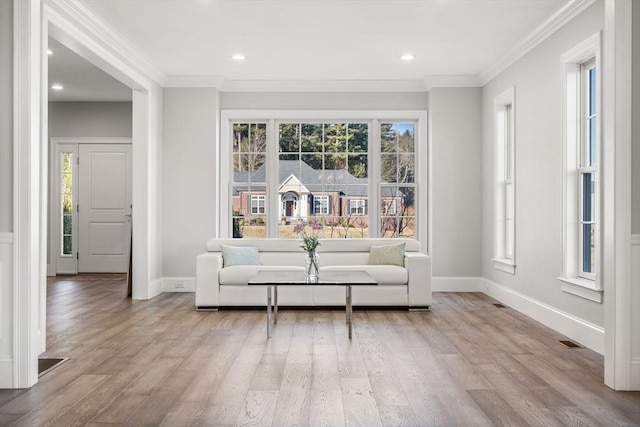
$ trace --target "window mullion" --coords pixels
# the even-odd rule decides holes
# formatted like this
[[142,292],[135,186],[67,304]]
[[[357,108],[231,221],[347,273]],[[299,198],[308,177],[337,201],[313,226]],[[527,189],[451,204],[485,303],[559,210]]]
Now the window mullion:
[[369,174],[368,178],[369,196],[369,207],[368,211],[369,229],[369,237],[380,237],[380,227],[381,223],[380,212],[380,188],[381,164],[380,160],[381,144],[380,121],[374,118],[369,125],[369,159]]
[[273,119],[267,121],[267,144],[266,153],[267,157],[266,182],[266,196],[267,224],[267,237],[278,237],[279,214],[278,185],[273,185],[273,183],[278,183],[278,159],[279,155],[278,134],[278,123]]

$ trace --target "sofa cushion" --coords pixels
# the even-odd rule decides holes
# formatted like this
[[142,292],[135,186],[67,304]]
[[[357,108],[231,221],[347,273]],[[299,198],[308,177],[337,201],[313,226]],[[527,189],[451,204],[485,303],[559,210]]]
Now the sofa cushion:
[[256,275],[257,271],[267,271],[271,270],[282,271],[304,271],[304,266],[280,266],[258,265],[238,265],[222,268],[219,272],[219,281],[220,285],[232,285],[234,286],[247,285],[249,280]]
[[225,267],[239,265],[260,265],[260,262],[258,248],[249,246],[245,247],[237,246],[221,245],[222,247],[223,264]]
[[406,285],[408,282],[408,272],[404,267],[389,265],[334,265],[328,266],[320,267],[319,272],[320,277],[322,277],[322,271],[365,271],[371,275],[378,283],[378,285],[386,286],[393,285]]
[[400,244],[377,246],[371,246],[369,253],[368,262],[369,265],[391,265],[404,266],[405,243],[400,243]]

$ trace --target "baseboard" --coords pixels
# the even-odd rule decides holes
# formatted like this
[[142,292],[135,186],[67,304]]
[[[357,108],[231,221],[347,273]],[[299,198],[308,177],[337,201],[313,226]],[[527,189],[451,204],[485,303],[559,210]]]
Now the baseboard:
[[484,278],[482,281],[485,287],[484,292],[491,297],[539,322],[552,329],[566,336],[572,340],[600,354],[604,354],[604,328],[593,324],[549,305]]
[[0,357],[0,389],[9,389],[14,388],[13,379],[13,362],[12,358],[8,357]]
[[[632,305],[635,309],[631,312],[632,325],[640,325],[640,310],[637,309],[640,304],[640,234],[636,233],[631,235],[631,263]],[[640,390],[640,345],[634,345],[632,341],[631,370],[631,390]],[[635,337],[631,340],[640,340],[636,329]]]
[[431,278],[431,284],[432,292],[482,292],[482,277],[470,277],[462,276],[458,277],[452,276],[451,277],[445,276],[435,277]]
[[162,280],[162,286],[163,292],[195,292],[195,277],[164,277]]
[[48,277],[52,277],[56,276],[56,272],[54,266],[50,264],[47,264],[47,275]]
[[640,390],[640,359],[632,359],[631,364],[631,379],[630,390],[636,390],[634,391]]
[[162,279],[156,279],[151,282],[149,288],[149,299],[153,298],[163,293],[163,288]]

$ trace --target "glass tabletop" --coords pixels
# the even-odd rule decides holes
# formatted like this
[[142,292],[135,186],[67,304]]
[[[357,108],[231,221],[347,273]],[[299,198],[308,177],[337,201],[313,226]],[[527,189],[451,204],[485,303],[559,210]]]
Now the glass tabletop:
[[249,280],[248,285],[301,285],[307,284],[318,285],[355,285],[377,285],[377,281],[370,276],[366,271],[331,271],[321,272],[317,278],[308,279],[304,271],[282,271],[266,270],[264,271],[258,271],[254,277]]

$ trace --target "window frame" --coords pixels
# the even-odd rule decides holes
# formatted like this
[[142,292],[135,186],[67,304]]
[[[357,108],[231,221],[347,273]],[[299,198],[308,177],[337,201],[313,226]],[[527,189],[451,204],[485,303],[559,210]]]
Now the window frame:
[[515,153],[516,147],[515,114],[516,110],[515,87],[510,87],[494,98],[494,207],[494,267],[498,270],[511,274],[515,274],[516,262],[516,174]]
[[[601,113],[602,109],[601,94],[602,88],[601,33],[598,32],[562,55],[564,93],[563,172],[563,271],[560,277],[562,291],[602,304],[604,290],[600,279],[601,251],[601,229],[598,225],[600,214],[602,187],[599,164],[601,157]],[[595,259],[595,273],[583,271],[583,232],[584,198],[583,177],[589,174],[595,174],[593,216],[595,227],[594,241]],[[585,103],[589,101],[586,97],[585,64],[592,64],[596,68],[595,79],[596,92],[595,97],[595,165],[591,165],[587,158],[586,146],[590,143],[586,126],[590,122],[585,116]]]
[[[220,115],[220,142],[217,154],[218,170],[216,190],[216,200],[222,207],[231,202],[231,187],[228,179],[232,176],[232,166],[229,160],[232,153],[231,138],[234,123],[267,123],[267,142],[271,147],[278,139],[278,124],[297,122],[348,122],[369,123],[369,172],[368,199],[378,201],[380,192],[375,176],[379,173],[379,161],[376,157],[380,149],[380,123],[393,122],[415,122],[415,155],[417,172],[416,181],[420,183],[416,190],[416,225],[414,238],[421,242],[422,250],[428,253],[430,248],[429,239],[429,213],[430,205],[428,152],[429,148],[427,111],[423,110],[237,110],[228,110],[222,109]],[[267,154],[266,181],[265,185],[268,194],[267,211],[267,218],[280,218],[276,192],[271,188],[278,182],[277,169],[278,153],[277,149],[269,149]],[[224,238],[232,236],[231,210],[222,209],[216,221],[216,235]],[[271,220],[268,225],[267,236],[277,237],[277,221]],[[369,210],[369,224],[377,224],[380,220],[377,210]],[[378,233],[377,228],[371,227],[369,237],[376,237]],[[277,200],[269,200],[272,196]]]

